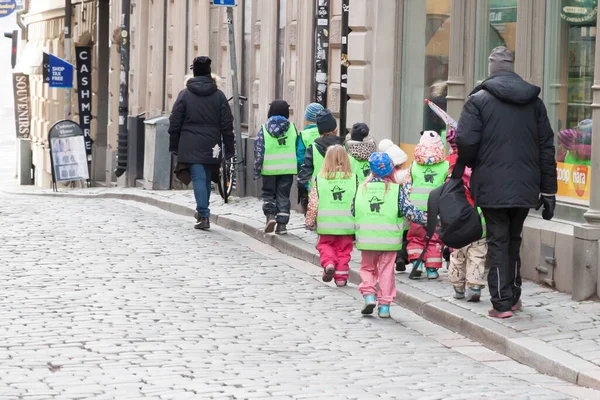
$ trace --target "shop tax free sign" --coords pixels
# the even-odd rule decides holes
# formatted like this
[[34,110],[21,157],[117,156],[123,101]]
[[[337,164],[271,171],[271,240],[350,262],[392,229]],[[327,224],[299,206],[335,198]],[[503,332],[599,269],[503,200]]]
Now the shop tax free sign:
[[43,55],[43,79],[45,83],[48,83],[51,88],[73,88],[73,76],[74,66],[66,61],[59,58],[51,54],[45,53]]

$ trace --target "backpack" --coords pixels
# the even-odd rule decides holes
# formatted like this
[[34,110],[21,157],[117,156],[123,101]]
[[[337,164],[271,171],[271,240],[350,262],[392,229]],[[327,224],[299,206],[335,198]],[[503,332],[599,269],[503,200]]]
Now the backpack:
[[413,279],[417,270],[418,265],[422,263],[429,243],[437,228],[441,240],[446,246],[457,249],[481,239],[483,232],[480,215],[475,207],[471,205],[467,199],[462,177],[465,166],[457,164],[454,169],[449,180],[440,187],[433,190],[429,195],[427,207],[427,223],[426,246],[410,273],[409,278]]

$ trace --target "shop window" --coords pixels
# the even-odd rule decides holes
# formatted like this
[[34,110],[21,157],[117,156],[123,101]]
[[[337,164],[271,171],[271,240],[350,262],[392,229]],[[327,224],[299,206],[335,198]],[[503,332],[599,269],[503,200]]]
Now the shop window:
[[475,76],[475,82],[479,83],[488,77],[489,55],[494,48],[500,46],[506,47],[515,54],[517,18],[517,0],[490,0],[488,6],[478,12],[477,28],[476,43]]
[[242,102],[241,115],[241,120],[242,124],[248,124],[249,114],[249,107],[251,89],[251,60],[253,47],[251,42],[252,24],[252,0],[244,0],[243,5],[243,39],[242,46],[241,77],[241,87],[240,94],[249,99],[248,101]]
[[285,67],[284,69],[285,55],[285,33],[287,10],[287,0],[278,0],[278,25],[277,36],[276,59],[276,80],[275,91],[277,99],[284,99],[284,75]]
[[445,126],[441,119],[434,114],[424,102],[426,98],[432,101],[446,111],[446,102],[450,41],[451,17],[452,0],[405,1],[404,17],[402,67],[402,99],[401,140],[403,147],[411,153],[412,146],[418,142],[421,130],[435,130],[443,135],[445,131]]
[[566,0],[558,1],[548,0],[546,16],[545,77],[544,98],[551,124],[556,134],[558,189],[558,195],[569,201],[586,203],[589,199],[589,184],[592,132],[592,90],[595,54],[597,1],[587,0]]

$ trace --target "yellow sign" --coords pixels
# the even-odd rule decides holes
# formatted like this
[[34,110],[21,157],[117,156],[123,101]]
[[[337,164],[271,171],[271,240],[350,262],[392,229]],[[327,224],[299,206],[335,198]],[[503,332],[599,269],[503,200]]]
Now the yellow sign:
[[583,200],[589,200],[590,190],[590,183],[589,183],[591,174],[589,166],[573,164],[557,163],[557,167],[558,195]]

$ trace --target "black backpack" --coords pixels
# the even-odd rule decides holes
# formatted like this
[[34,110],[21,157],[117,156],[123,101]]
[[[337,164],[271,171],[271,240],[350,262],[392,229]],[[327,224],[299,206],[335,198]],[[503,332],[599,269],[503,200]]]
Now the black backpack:
[[417,266],[422,263],[431,238],[437,230],[441,240],[446,246],[457,249],[481,239],[483,232],[480,216],[476,208],[471,205],[467,199],[462,177],[464,170],[464,166],[457,164],[454,169],[451,178],[440,187],[433,190],[429,195],[427,209],[428,222],[427,223],[426,246],[410,273],[409,278],[413,279],[417,270]]

